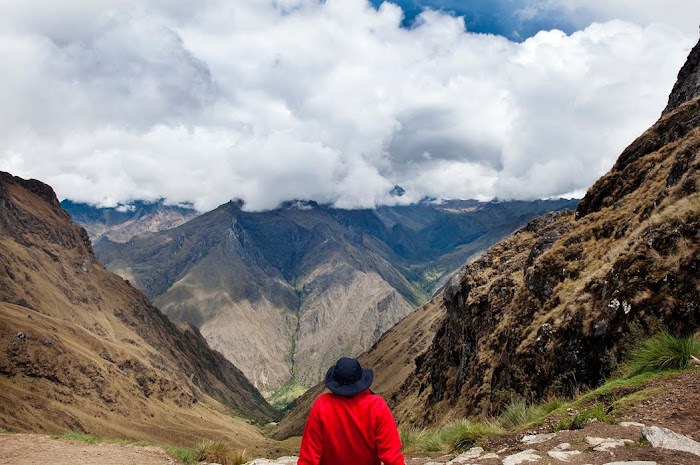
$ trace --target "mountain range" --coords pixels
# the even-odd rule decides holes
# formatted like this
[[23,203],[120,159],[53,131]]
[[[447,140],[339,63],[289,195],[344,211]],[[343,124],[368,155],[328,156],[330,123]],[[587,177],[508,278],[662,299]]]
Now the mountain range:
[[163,199],[152,202],[134,201],[114,207],[97,208],[89,204],[79,203],[66,199],[61,202],[61,206],[70,213],[72,220],[86,229],[90,240],[94,243],[104,236],[114,242],[126,242],[133,237],[148,232],[156,232],[176,227],[199,215],[195,209],[188,205],[167,205]]
[[[328,366],[343,355],[354,356],[369,348],[385,332],[428,298],[456,268],[529,220],[548,211],[575,207],[577,200],[553,200],[494,202],[452,201],[360,210],[343,210],[309,201],[287,202],[274,211],[246,212],[242,203],[234,200],[171,229],[135,236],[122,244],[103,236],[94,243],[99,261],[140,289],[169,317],[196,325],[214,349],[221,351],[266,395],[283,387],[299,391],[320,381]],[[85,223],[87,217],[104,218],[98,211],[86,216],[89,206],[63,203],[76,221]]]

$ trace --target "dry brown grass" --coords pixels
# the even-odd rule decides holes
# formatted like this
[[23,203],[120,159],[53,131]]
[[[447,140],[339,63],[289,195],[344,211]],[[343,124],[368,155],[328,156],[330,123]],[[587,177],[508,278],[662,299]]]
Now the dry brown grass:
[[197,448],[196,455],[196,459],[201,462],[217,463],[221,465],[241,465],[247,462],[246,451],[243,449],[233,450],[228,443],[222,440],[216,441],[207,441],[200,444]]

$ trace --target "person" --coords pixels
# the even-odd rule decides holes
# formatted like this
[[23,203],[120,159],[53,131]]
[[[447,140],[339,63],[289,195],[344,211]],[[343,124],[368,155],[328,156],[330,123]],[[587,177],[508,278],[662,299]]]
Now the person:
[[323,394],[316,399],[309,415],[303,434],[298,465],[389,465],[405,465],[404,457],[401,451],[401,444],[396,424],[387,404],[383,398],[373,393],[369,388],[373,381],[373,370],[363,369],[357,359],[342,357],[327,371],[325,385],[332,392]]

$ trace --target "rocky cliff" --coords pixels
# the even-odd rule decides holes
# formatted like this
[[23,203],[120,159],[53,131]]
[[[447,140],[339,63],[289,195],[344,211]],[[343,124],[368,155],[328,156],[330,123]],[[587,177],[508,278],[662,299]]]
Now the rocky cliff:
[[455,417],[491,412],[515,395],[534,400],[549,394],[568,394],[599,384],[615,367],[627,348],[638,339],[663,327],[680,334],[694,333],[700,325],[700,198],[698,191],[698,169],[700,162],[700,100],[697,83],[699,62],[697,45],[681,73],[662,118],[624,151],[611,171],[593,185],[574,213],[552,213],[536,219],[465,268],[460,278],[449,285],[442,296],[448,312],[428,351],[416,359],[416,371],[401,388],[394,405],[411,404],[420,407],[409,409],[402,420],[418,424],[439,423]]
[[86,231],[72,223],[68,214],[62,209],[50,187],[36,180],[25,180],[0,171],[0,426],[7,429],[50,432],[75,431],[111,436],[121,436],[165,442],[177,440],[192,444],[202,437],[217,437],[223,431],[249,443],[262,439],[256,430],[232,414],[263,422],[275,418],[276,414],[240,371],[219,353],[211,350],[199,331],[190,325],[175,326],[138,291],[118,276],[107,271],[97,262]]

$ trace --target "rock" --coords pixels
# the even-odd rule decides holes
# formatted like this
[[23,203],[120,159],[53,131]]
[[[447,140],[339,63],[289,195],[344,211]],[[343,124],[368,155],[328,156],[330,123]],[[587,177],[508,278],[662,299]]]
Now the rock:
[[451,465],[464,464],[472,459],[478,458],[484,452],[483,448],[479,447],[472,447],[467,451],[459,455],[447,463],[447,465]]
[[690,358],[690,363],[693,365],[700,366],[700,359],[696,358],[695,356],[691,355]]
[[679,72],[676,82],[669,97],[667,105],[662,114],[670,113],[684,103],[692,99],[700,94],[700,45],[696,45],[691,51],[686,62]]
[[535,444],[545,442],[552,439],[552,438],[556,437],[556,433],[549,433],[547,434],[525,435],[521,440],[522,443],[529,444]]
[[635,427],[644,428],[645,426],[645,424],[636,422],[622,422],[621,421],[620,426],[627,427]]
[[498,459],[499,457],[499,455],[495,453],[489,453],[480,457],[480,460],[494,459]]
[[551,457],[561,461],[567,462],[575,456],[581,453],[580,451],[576,450],[569,451],[568,449],[571,447],[570,443],[561,443],[549,451],[548,454]]
[[538,461],[541,457],[533,452],[536,450],[533,449],[529,449],[509,456],[503,459],[502,464],[505,465],[516,465],[525,462],[534,462]]
[[577,450],[573,450],[571,451],[549,451],[548,454],[551,457],[558,460],[566,462],[570,461],[576,455],[580,454],[581,452]]
[[666,428],[662,428],[655,426],[643,428],[642,434],[651,444],[654,448],[662,448],[687,452],[700,456],[700,443],[680,434],[674,432]]
[[603,438],[590,437],[586,437],[586,441],[591,445],[595,446],[594,449],[596,451],[606,451],[610,449],[618,447],[623,446],[628,443],[633,443],[634,441],[627,439]]

